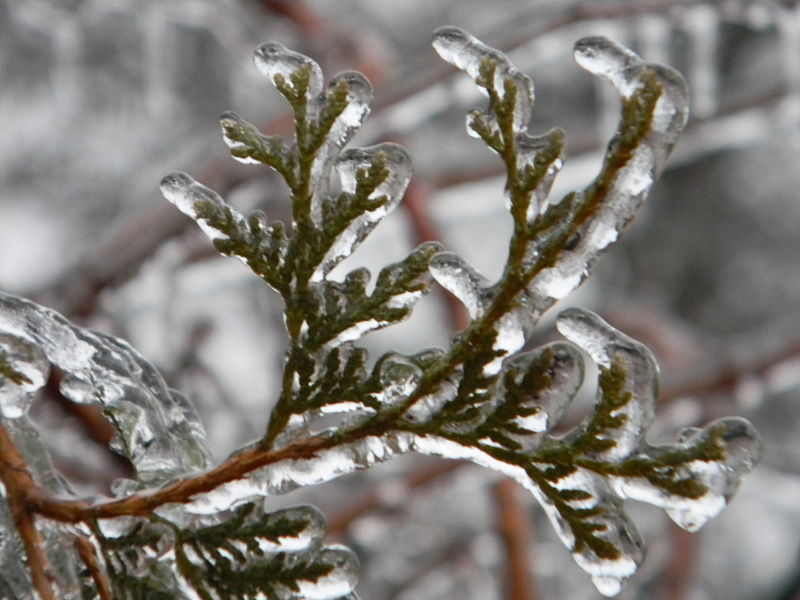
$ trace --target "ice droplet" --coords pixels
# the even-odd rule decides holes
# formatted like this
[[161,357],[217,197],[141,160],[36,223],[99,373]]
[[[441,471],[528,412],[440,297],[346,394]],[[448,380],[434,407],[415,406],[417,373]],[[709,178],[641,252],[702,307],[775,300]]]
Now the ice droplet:
[[254,57],[255,64],[260,71],[272,81],[273,85],[278,85],[277,77],[281,77],[286,84],[291,83],[291,76],[305,68],[309,73],[309,83],[306,95],[309,100],[316,98],[322,91],[323,83],[322,71],[317,63],[305,55],[295,52],[276,42],[262,44],[255,52]]
[[355,554],[348,548],[338,545],[325,547],[317,556],[315,561],[332,567],[331,571],[314,581],[300,579],[296,582],[300,592],[300,597],[310,600],[338,600],[353,591],[358,580],[359,563]]
[[160,187],[163,196],[185,214],[195,220],[204,233],[212,240],[226,239],[225,235],[217,229],[209,225],[205,218],[200,216],[204,208],[213,208],[219,211],[229,210],[239,229],[246,228],[246,222],[243,216],[231,209],[215,191],[199,183],[186,173],[176,172],[163,177]]
[[464,304],[473,320],[479,317],[482,311],[491,299],[491,284],[486,278],[470,265],[458,254],[450,252],[441,252],[431,259],[429,269],[434,278],[439,284],[454,295]]
[[378,368],[378,372],[382,390],[376,394],[376,399],[386,406],[391,406],[403,401],[416,389],[422,377],[422,370],[407,357],[397,353],[393,353],[382,356]]
[[282,139],[278,136],[265,136],[254,126],[232,111],[227,111],[219,118],[224,140],[229,149],[232,156],[237,160],[245,164],[262,164],[262,161],[252,157],[253,147],[258,147],[271,156],[283,158],[284,149]]
[[534,100],[534,89],[532,80],[526,75],[517,70],[503,53],[486,45],[475,37],[458,27],[446,26],[435,30],[432,45],[441,58],[467,73],[484,91],[481,74],[482,66],[486,60],[496,65],[492,85],[501,100],[505,97],[507,84],[514,88],[515,98],[513,126],[515,131],[519,132],[527,129]]
[[[626,376],[621,394],[630,394],[630,400],[612,412],[613,417],[622,417],[626,420],[621,427],[608,429],[604,434],[614,440],[615,444],[612,448],[599,454],[606,460],[616,460],[624,458],[637,449],[653,420],[658,381],[658,369],[655,359],[648,348],[616,330],[590,311],[574,308],[562,312],[557,319],[557,328],[566,338],[586,351],[595,363],[606,370],[615,365],[621,368]],[[598,388],[597,404],[604,402],[603,390]]]

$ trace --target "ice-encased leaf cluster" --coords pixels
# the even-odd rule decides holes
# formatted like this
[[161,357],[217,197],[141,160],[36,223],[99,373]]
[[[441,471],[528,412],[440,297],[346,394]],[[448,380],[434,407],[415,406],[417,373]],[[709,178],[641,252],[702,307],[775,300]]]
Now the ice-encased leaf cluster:
[[[213,191],[180,172],[163,178],[162,194],[197,223],[221,253],[237,257],[283,298],[289,341],[281,387],[263,436],[214,469],[215,478],[230,464],[232,474],[210,489],[158,507],[146,518],[139,513],[58,529],[58,534],[88,538],[117,597],[256,598],[351,598],[357,563],[347,549],[323,546],[324,520],[309,506],[266,512],[263,497],[322,482],[412,451],[474,461],[515,478],[537,498],[576,560],[603,594],[614,596],[643,559],[644,546],[622,503],[626,497],[661,505],[679,526],[695,531],[724,507],[759,456],[758,437],[746,420],[729,418],[682,431],[674,444],[653,447],[646,439],[657,401],[657,367],[649,350],[587,311],[572,308],[558,316],[557,327],[567,340],[521,352],[540,316],[584,280],[601,251],[617,239],[645,199],[687,119],[687,90],[681,75],[666,67],[646,63],[632,52],[602,37],[583,38],[574,46],[577,63],[611,83],[622,97],[621,118],[598,175],[587,187],[555,202],[547,196],[563,161],[564,135],[557,129],[537,137],[527,132],[534,102],[533,83],[503,55],[458,28],[438,29],[432,43],[442,57],[467,73],[489,101],[467,117],[467,131],[497,153],[507,169],[506,202],[514,225],[505,270],[493,283],[456,254],[430,241],[380,272],[372,285],[367,269],[352,269],[339,281],[328,276],[400,201],[411,177],[411,160],[399,145],[386,143],[364,148],[345,148],[370,111],[372,89],[363,75],[347,71],[326,82],[317,63],[274,42],[257,49],[255,64],[292,106],[295,127],[293,139],[265,135],[234,112],[222,115],[223,136],[233,156],[244,163],[269,165],[283,177],[291,194],[293,217],[288,228],[259,211],[245,217]],[[188,401],[167,388],[155,369],[124,342],[75,327],[53,312],[22,299],[0,295],[0,411],[22,446],[29,405],[53,366],[61,373],[60,392],[77,403],[100,402],[119,435],[115,447],[133,462],[137,480],[118,483],[116,496],[130,499],[144,488],[182,479],[203,479],[210,464],[203,429]],[[412,355],[389,352],[371,364],[365,350],[354,343],[368,332],[406,318],[433,278],[465,304],[472,322],[446,349],[424,349]],[[562,416],[584,381],[583,350],[599,368],[596,404],[577,427],[559,430]],[[66,494],[39,441],[25,446],[37,480],[52,493]],[[75,595],[75,564],[58,570],[73,574],[63,589]],[[3,528],[12,529],[7,513],[0,511]]]
[[105,559],[115,598],[122,600],[138,600],[142,598],[205,599],[234,598],[244,600],[267,598],[278,600],[349,600],[356,581],[358,561],[349,549],[339,546],[323,546],[322,539],[327,529],[324,517],[313,507],[303,505],[267,513],[263,502],[242,504],[226,514],[198,518],[169,520],[159,517],[138,520],[132,527],[124,527],[120,533],[115,522],[96,528],[95,539],[99,552]]

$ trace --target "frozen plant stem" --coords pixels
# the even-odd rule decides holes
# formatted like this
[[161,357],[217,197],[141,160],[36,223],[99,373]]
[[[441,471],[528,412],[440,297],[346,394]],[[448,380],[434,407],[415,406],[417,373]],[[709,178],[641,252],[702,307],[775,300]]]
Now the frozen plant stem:
[[[293,218],[289,228],[259,212],[243,216],[212,190],[180,172],[165,176],[161,188],[166,198],[196,222],[221,253],[237,257],[283,298],[289,342],[281,388],[263,437],[213,467],[202,424],[189,401],[168,388],[154,367],[125,342],[76,327],[58,314],[27,300],[0,294],[0,407],[4,424],[2,476],[12,523],[0,523],[23,539],[33,588],[43,597],[56,586],[63,597],[92,585],[97,597],[138,598],[160,593],[186,599],[269,597],[318,600],[353,599],[358,560],[346,547],[322,545],[327,524],[316,509],[306,506],[268,512],[264,498],[342,475],[412,451],[477,462],[512,477],[538,499],[563,541],[603,595],[616,595],[644,558],[643,542],[623,508],[624,497],[660,505],[679,526],[694,532],[724,507],[759,456],[759,441],[751,425],[740,418],[719,419],[703,429],[686,429],[672,445],[652,446],[646,441],[657,397],[657,367],[649,350],[587,311],[572,308],[558,316],[558,328],[567,340],[521,353],[541,314],[585,280],[598,256],[630,222],[650,190],[687,119],[687,91],[682,77],[667,67],[647,63],[627,49],[601,37],[583,38],[574,46],[578,65],[612,84],[622,98],[621,121],[594,182],[556,202],[547,196],[562,163],[564,136],[558,129],[536,137],[527,132],[534,100],[533,83],[501,54],[458,28],[438,29],[432,43],[442,58],[466,72],[487,98],[487,106],[468,114],[467,129],[499,156],[506,172],[506,203],[514,224],[505,269],[497,282],[489,281],[462,258],[429,241],[380,271],[371,287],[367,269],[353,269],[339,282],[328,276],[402,199],[411,178],[411,159],[397,143],[350,149],[347,144],[369,114],[373,90],[359,72],[338,73],[326,85],[317,63],[274,42],[257,49],[256,65],[288,101],[294,114],[294,140],[265,135],[233,112],[222,115],[224,140],[238,161],[268,165],[283,177],[292,196]],[[114,499],[75,499],[57,477],[26,413],[35,395],[46,383],[51,364],[63,374],[59,392],[77,404],[100,404],[116,433],[111,445],[132,463],[136,478],[114,482]],[[367,333],[406,319],[434,279],[465,305],[471,321],[445,349],[426,349],[412,355],[388,352],[370,367],[366,351],[355,343]],[[584,422],[561,437],[554,430],[583,381],[581,348],[599,367],[597,402]],[[78,556],[60,559],[57,579],[47,562],[34,514],[48,540],[70,543]],[[23,592],[26,580],[0,582]],[[333,414],[340,419],[335,427],[319,425]],[[93,582],[80,582],[81,561]],[[24,442],[30,470],[16,449]]]

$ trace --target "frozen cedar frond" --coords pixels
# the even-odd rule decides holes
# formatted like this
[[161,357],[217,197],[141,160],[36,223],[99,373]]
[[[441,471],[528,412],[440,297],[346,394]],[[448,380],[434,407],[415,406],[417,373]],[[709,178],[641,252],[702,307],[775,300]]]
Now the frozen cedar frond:
[[[160,186],[165,197],[196,222],[221,253],[237,257],[283,298],[289,343],[281,386],[262,437],[213,467],[204,429],[189,401],[167,387],[155,368],[123,341],[79,328],[56,313],[24,299],[0,294],[0,395],[3,498],[0,507],[1,588],[16,598],[52,598],[353,599],[359,561],[345,547],[324,545],[325,518],[311,506],[269,510],[267,497],[325,481],[412,451],[473,461],[515,478],[539,501],[563,541],[603,595],[616,595],[644,558],[644,545],[622,502],[627,497],[662,506],[678,525],[693,532],[723,508],[760,455],[759,439],[749,422],[730,417],[682,432],[674,444],[654,446],[647,439],[658,395],[658,369],[650,351],[589,312],[574,308],[559,315],[556,325],[567,341],[522,351],[541,315],[587,278],[597,258],[632,220],[660,172],[687,119],[687,89],[682,77],[668,67],[646,63],[631,51],[603,37],[581,38],[574,47],[577,64],[613,85],[623,100],[619,124],[597,177],[585,188],[554,201],[547,196],[563,162],[564,135],[559,129],[537,136],[528,132],[534,102],[533,82],[503,55],[459,28],[438,29],[432,44],[444,59],[466,72],[487,98],[487,105],[468,114],[467,129],[497,154],[505,166],[507,203],[514,225],[504,272],[491,282],[459,256],[430,241],[380,271],[372,284],[369,270],[354,268],[340,282],[328,276],[400,202],[411,178],[411,159],[397,143],[346,148],[370,111],[373,89],[361,73],[345,72],[326,82],[316,62],[273,42],[256,50],[256,65],[286,99],[294,112],[294,139],[266,135],[233,112],[221,116],[224,139],[236,160],[271,167],[285,180],[291,195],[292,223],[269,222],[262,212],[242,215],[215,192],[182,173],[167,175]],[[34,396],[46,383],[51,366],[63,373],[60,391],[74,402],[100,404],[117,434],[111,446],[134,464],[134,478],[116,482],[113,499],[76,499],[56,473],[27,413]],[[416,354],[386,353],[371,365],[359,340],[369,332],[406,319],[434,280],[465,304],[471,321],[444,349],[422,349]],[[599,368],[596,402],[581,423],[566,432],[556,429],[584,379],[583,350]],[[19,527],[36,514],[36,529]],[[25,564],[14,547],[26,549]]]

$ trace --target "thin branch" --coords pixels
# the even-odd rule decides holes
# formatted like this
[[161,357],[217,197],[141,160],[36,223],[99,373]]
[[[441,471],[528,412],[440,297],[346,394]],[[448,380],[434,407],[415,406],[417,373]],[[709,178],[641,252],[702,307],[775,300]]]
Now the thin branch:
[[16,447],[8,430],[0,423],[0,480],[5,488],[11,513],[18,533],[24,544],[26,556],[26,563],[31,574],[33,585],[41,600],[58,600],[53,587],[56,579],[44,549],[44,540],[35,525],[35,519],[30,506],[30,500],[41,495],[41,490],[34,481],[28,470],[26,462]]
[[[415,234],[415,243],[420,244],[426,241],[445,241],[435,223],[431,217],[428,207],[430,200],[430,195],[428,187],[413,179],[408,188],[402,205],[409,217]],[[455,332],[466,328],[469,324],[469,318],[464,306],[457,298],[447,291],[437,287],[437,291],[442,295],[451,326],[451,331]]]
[[699,532],[691,533],[670,522],[669,531],[671,546],[670,558],[662,577],[662,585],[661,596],[662,600],[685,600],[689,597],[696,570],[697,558],[700,536]]
[[498,528],[504,543],[506,558],[506,593],[504,597],[508,600],[536,600],[537,596],[531,569],[530,547],[533,539],[533,527],[528,513],[519,498],[518,484],[510,479],[504,479],[494,486],[494,496],[498,511]]
[[121,499],[92,504],[84,500],[65,500],[46,496],[36,487],[37,493],[29,496],[30,509],[46,517],[63,522],[81,522],[93,519],[148,515],[157,507],[173,502],[186,503],[194,496],[211,491],[224,484],[242,478],[255,469],[287,460],[311,460],[317,457],[319,452],[335,448],[342,443],[354,441],[372,435],[381,435],[390,429],[389,422],[372,427],[363,427],[349,432],[345,439],[335,440],[322,436],[305,439],[277,450],[265,450],[260,447],[251,447],[234,455],[213,469],[175,482],[158,489],[150,490]]
[[796,341],[788,346],[767,356],[749,365],[737,365],[726,368],[709,377],[691,381],[687,383],[668,388],[661,394],[660,401],[665,402],[684,397],[704,397],[716,394],[731,392],[745,376],[756,376],[763,377],[775,366],[794,358],[800,356],[800,341]]
[[110,584],[100,566],[94,546],[85,536],[78,536],[75,542],[75,546],[77,551],[92,577],[94,581],[101,600],[113,600],[113,596]]

